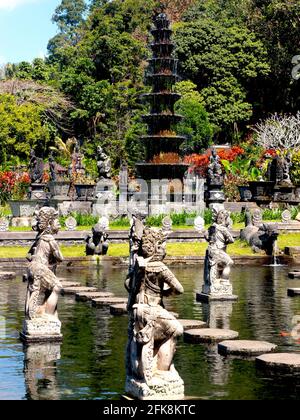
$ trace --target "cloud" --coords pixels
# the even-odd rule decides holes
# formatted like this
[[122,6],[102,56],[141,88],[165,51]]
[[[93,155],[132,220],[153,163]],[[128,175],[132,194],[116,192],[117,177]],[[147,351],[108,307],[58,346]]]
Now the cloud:
[[0,10],[6,10],[10,11],[18,7],[26,4],[33,3],[38,1],[40,0],[0,0]]

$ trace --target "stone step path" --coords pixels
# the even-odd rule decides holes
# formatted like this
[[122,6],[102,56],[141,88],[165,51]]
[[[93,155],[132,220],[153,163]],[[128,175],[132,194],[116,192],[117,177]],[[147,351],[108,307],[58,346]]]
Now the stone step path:
[[123,303],[122,304],[118,304],[110,305],[110,311],[111,315],[118,316],[119,316],[123,315],[128,314],[127,308],[127,304]]
[[256,363],[258,368],[261,368],[267,370],[271,370],[278,373],[300,374],[300,353],[278,353],[274,354],[265,354],[260,356],[256,358]]
[[63,279],[59,279],[59,280],[61,283],[63,287],[63,289],[67,288],[82,287],[82,284],[78,282],[67,281]]
[[97,308],[98,307],[102,307],[109,306],[117,304],[127,304],[128,299],[116,297],[108,297],[104,298],[98,298],[92,299],[92,306]]
[[16,273],[14,272],[6,272],[2,271],[4,272],[0,272],[0,281],[3,280],[14,280],[16,277]]
[[88,302],[93,300],[91,299],[102,298],[109,298],[114,296],[114,294],[109,292],[101,291],[97,291],[93,292],[81,292],[76,294],[75,298],[77,302]]
[[289,272],[288,277],[291,279],[295,279],[300,278],[300,271],[292,271],[294,272]]
[[291,297],[299,296],[300,294],[300,288],[289,288],[287,292],[288,296]]
[[262,341],[242,340],[228,340],[222,342],[218,344],[218,350],[219,354],[224,355],[252,356],[257,356],[268,353],[273,352],[277,349],[277,345],[267,342]]
[[184,331],[190,330],[197,329],[207,328],[207,324],[205,322],[201,321],[195,320],[179,319],[178,321],[181,323],[184,329]]
[[188,330],[184,332],[184,341],[187,343],[193,343],[197,344],[206,343],[216,343],[221,342],[225,340],[231,340],[239,338],[239,333],[235,331],[231,330],[221,329],[214,329],[204,328],[202,329],[196,329]]
[[61,294],[64,295],[76,295],[77,293],[84,292],[95,292],[99,290],[97,288],[89,287],[84,287],[80,286],[82,287],[69,287],[62,289]]

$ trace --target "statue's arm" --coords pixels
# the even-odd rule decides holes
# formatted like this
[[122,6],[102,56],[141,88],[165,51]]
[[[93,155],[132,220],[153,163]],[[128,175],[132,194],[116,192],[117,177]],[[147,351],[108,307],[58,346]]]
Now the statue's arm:
[[174,294],[179,295],[184,293],[184,288],[172,272],[168,269],[163,273],[164,275],[164,281],[169,287],[169,289],[164,291],[164,296],[169,296]]
[[54,241],[51,241],[51,247],[53,254],[53,255],[57,262],[63,262],[64,260],[64,258],[61,252],[58,244],[56,240],[52,240]]

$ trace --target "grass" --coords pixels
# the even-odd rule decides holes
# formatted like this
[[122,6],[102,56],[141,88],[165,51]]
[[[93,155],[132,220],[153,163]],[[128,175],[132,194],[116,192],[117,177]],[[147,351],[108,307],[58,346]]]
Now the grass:
[[[167,252],[168,256],[204,256],[207,248],[207,243],[199,243],[169,243],[167,246]],[[28,252],[28,247],[0,247],[0,258],[25,258]],[[124,243],[122,244],[110,244],[108,255],[114,257],[129,257],[129,245]],[[81,257],[85,256],[85,248],[84,244],[79,246],[74,246],[70,247],[62,246],[61,249],[65,258],[74,257]],[[252,251],[248,246],[238,240],[235,244],[229,246],[228,250],[230,255],[253,255]]]
[[[167,252],[168,256],[176,257],[187,256],[204,256],[208,245],[206,242],[194,242],[190,243],[187,242],[183,243],[168,243],[167,248]],[[7,246],[9,247],[0,247],[0,258],[25,258],[30,247]],[[236,242],[228,247],[228,253],[232,256],[251,256],[255,255],[247,244],[238,240]],[[278,242],[279,248],[283,251],[285,247],[292,246],[300,246],[300,233],[295,233],[293,234],[280,234]],[[125,243],[118,244],[112,243],[110,245],[108,255],[114,257],[129,257],[129,245]],[[68,247],[63,245],[61,248],[63,254],[66,258],[73,257],[81,257],[85,256],[85,246],[82,245]]]

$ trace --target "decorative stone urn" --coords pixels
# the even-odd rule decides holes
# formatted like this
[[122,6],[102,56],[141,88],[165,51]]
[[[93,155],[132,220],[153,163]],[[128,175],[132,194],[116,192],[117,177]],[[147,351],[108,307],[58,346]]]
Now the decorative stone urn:
[[75,187],[77,196],[77,200],[82,201],[86,201],[93,200],[94,196],[95,189],[95,185],[93,184],[75,184]]
[[66,180],[67,181],[53,181],[49,182],[48,186],[51,194],[51,197],[55,199],[68,199],[68,195],[70,187],[70,181]]

